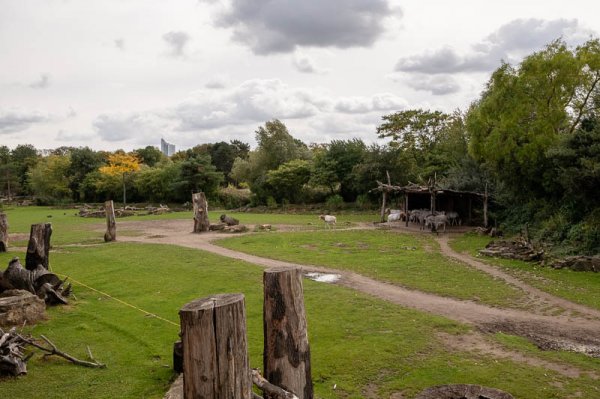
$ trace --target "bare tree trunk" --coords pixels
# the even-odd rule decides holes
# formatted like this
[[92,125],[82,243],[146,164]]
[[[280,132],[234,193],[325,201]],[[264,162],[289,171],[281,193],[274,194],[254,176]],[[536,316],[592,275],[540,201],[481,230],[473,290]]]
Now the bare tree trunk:
[[8,224],[7,215],[3,213],[0,213],[0,252],[7,252],[8,244]]
[[486,182],[485,189],[483,204],[483,211],[484,223],[484,227],[487,228],[488,224],[488,187]]
[[40,264],[47,270],[49,267],[49,259],[50,239],[52,232],[52,228],[50,223],[46,223],[44,224],[35,224],[31,226],[30,236],[26,255],[25,264],[26,269],[31,270],[35,270]]
[[[301,399],[313,399],[313,387],[311,377],[311,363],[303,294],[302,275],[299,269],[272,269],[264,272],[264,350],[263,357],[265,378],[273,384],[293,393]],[[264,391],[265,399],[274,399],[276,398]]]
[[387,192],[385,191],[383,191],[382,199],[382,203],[380,215],[380,220],[382,223],[385,222],[385,213],[387,198]]
[[105,202],[105,210],[107,226],[107,230],[104,236],[104,242],[116,241],[116,222],[114,208],[114,204],[112,200]]
[[193,232],[197,233],[209,231],[210,223],[208,217],[208,206],[206,198],[204,192],[194,193],[192,196],[193,207],[194,217],[194,227]]
[[212,297],[202,298],[188,303],[180,310],[181,338],[183,345],[184,393],[184,399],[198,398],[215,399],[252,399],[252,383],[247,352],[246,323],[244,300],[243,294],[220,294]]

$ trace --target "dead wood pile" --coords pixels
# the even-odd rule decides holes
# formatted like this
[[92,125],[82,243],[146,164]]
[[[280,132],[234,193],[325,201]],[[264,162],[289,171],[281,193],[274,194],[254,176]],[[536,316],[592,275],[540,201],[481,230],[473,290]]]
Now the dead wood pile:
[[553,262],[550,266],[556,269],[568,268],[574,271],[600,272],[600,256],[570,256],[563,259]]
[[[153,206],[148,206],[143,208],[139,207],[129,206],[122,208],[115,209],[115,217],[124,217],[133,216],[139,214],[154,215],[158,215],[173,212],[173,210],[166,205],[161,204],[157,207]],[[87,204],[86,204],[80,208],[78,214],[80,217],[93,218],[104,218],[106,214],[105,207],[93,207]]]
[[68,302],[66,298],[71,294],[71,284],[64,286],[67,279],[63,280],[40,264],[34,270],[28,270],[22,266],[17,256],[9,262],[7,269],[3,272],[2,279],[2,286],[11,289],[24,290],[36,295],[50,305],[61,304],[67,304]]
[[528,241],[521,237],[519,237],[513,240],[496,240],[489,243],[486,247],[478,252],[482,255],[492,257],[498,257],[508,259],[516,259],[526,261],[539,261],[543,259],[544,251],[536,248]]
[[0,328],[0,375],[6,375],[19,376],[27,373],[27,361],[35,354],[26,350],[26,346],[32,346],[46,353],[44,356],[50,356],[55,355],[63,358],[75,364],[86,367],[97,368],[105,368],[105,365],[95,360],[88,346],[88,353],[89,361],[80,360],[57,348],[55,344],[43,335],[41,337],[45,344],[41,344],[34,338],[30,336],[25,336],[21,334],[14,327],[7,331]]

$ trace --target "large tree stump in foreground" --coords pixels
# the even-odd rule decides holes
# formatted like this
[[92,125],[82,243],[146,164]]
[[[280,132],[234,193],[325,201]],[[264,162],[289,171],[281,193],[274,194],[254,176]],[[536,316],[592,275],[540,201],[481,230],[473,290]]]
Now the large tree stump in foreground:
[[8,244],[8,226],[7,215],[3,213],[0,213],[0,252],[7,252]]
[[116,222],[114,208],[114,204],[112,200],[105,202],[105,211],[107,226],[107,230],[104,236],[104,242],[116,241]]
[[[271,269],[264,272],[264,351],[263,355],[264,367],[264,376],[269,382],[293,393],[301,399],[313,399],[313,387],[311,377],[311,363],[304,303],[303,296],[302,273],[297,269]],[[264,392],[265,399],[276,399],[265,392]]]
[[50,223],[43,223],[41,224],[35,224],[31,226],[30,236],[27,249],[25,264],[26,269],[31,270],[35,270],[41,264],[45,269],[49,269],[49,259],[50,239],[52,232],[52,228]]
[[193,232],[197,233],[209,231],[210,223],[208,217],[208,206],[206,198],[204,192],[194,193],[192,196],[193,205],[194,221],[194,227]]
[[210,399],[250,399],[252,395],[251,389],[252,385],[247,351],[246,320],[243,294],[219,294],[214,296],[200,299],[190,302],[180,309],[181,338],[183,345],[184,399],[195,399],[199,398]]

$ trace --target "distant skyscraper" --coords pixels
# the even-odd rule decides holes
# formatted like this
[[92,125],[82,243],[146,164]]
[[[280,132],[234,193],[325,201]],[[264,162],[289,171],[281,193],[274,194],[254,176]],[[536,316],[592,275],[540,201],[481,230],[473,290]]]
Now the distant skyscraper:
[[163,139],[161,137],[161,151],[164,155],[169,156],[173,155],[175,152],[175,145],[173,144],[168,143]]

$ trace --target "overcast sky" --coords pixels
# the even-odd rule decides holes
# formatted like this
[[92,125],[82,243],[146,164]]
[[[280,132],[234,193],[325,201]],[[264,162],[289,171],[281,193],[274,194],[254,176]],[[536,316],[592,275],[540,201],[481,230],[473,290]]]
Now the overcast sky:
[[308,143],[359,137],[370,143],[376,140],[375,130],[383,115],[409,108],[426,108],[447,111],[466,108],[478,97],[491,73],[504,60],[514,64],[559,36],[574,46],[600,34],[600,2],[577,0],[515,1],[317,0],[0,0],[0,145],[32,144],[41,149],[68,146],[89,146],[98,150],[134,149],[150,145],[159,146],[161,137],[182,149],[203,143],[239,139],[254,146],[254,131],[266,121],[276,118],[284,122],[292,135]]

